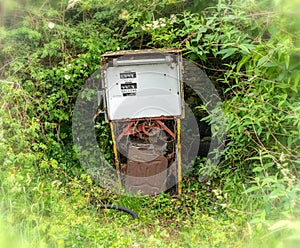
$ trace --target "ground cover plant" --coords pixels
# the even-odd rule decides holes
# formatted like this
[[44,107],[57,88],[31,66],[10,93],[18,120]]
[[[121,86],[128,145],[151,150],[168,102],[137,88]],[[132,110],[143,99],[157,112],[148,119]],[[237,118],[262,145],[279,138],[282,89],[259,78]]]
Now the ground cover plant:
[[[1,191],[0,247],[298,247],[300,232],[299,212],[300,120],[299,89],[300,73],[299,54],[300,44],[298,3],[294,1],[226,1],[175,1],[171,0],[153,1],[103,1],[99,0],[77,1],[29,1],[4,1],[1,6],[0,47],[0,173]],[[148,48],[180,48],[184,58],[194,61],[207,74],[218,90],[223,102],[226,119],[226,146],[219,165],[206,182],[198,181],[205,157],[197,159],[190,175],[185,178],[183,184],[184,193],[179,196],[164,192],[155,197],[138,197],[119,195],[97,185],[87,172],[85,166],[79,163],[72,140],[72,113],[77,96],[84,83],[100,67],[100,56],[107,51]],[[95,125],[104,154],[109,159],[112,155],[109,132],[100,119]],[[100,204],[115,204],[130,208],[139,215],[140,220],[136,221],[124,213],[99,209]],[[206,107],[192,100],[199,115],[206,111]],[[212,124],[212,118],[205,114],[202,121]]]

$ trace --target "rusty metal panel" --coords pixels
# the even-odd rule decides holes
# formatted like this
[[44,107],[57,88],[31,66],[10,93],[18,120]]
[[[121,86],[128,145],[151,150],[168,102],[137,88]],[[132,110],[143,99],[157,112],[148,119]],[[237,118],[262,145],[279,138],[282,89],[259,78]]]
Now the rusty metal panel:
[[162,155],[156,155],[153,151],[149,150],[140,150],[132,148],[129,152],[129,160],[127,166],[127,173],[125,184],[126,191],[130,192],[134,194],[140,193],[142,195],[153,195],[162,192],[166,190],[166,185],[168,166],[168,162],[167,158]]

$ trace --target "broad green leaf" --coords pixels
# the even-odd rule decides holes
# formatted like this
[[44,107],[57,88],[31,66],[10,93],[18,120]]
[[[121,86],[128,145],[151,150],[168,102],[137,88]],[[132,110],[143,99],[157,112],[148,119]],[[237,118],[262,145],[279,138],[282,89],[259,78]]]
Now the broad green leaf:
[[267,56],[265,56],[260,59],[259,60],[257,64],[258,67],[265,64],[268,60],[270,58]]
[[291,88],[291,89],[297,93],[298,93],[299,87],[298,87],[300,79],[300,71],[298,71],[294,73],[294,82]]
[[224,59],[231,56],[232,55],[239,49],[235,48],[231,47],[233,48],[229,48],[223,49],[216,54],[223,54],[225,55],[221,58]]
[[289,68],[290,60],[290,56],[288,55],[286,55],[284,59],[285,61],[285,65],[287,70]]
[[243,192],[245,193],[249,193],[259,190],[259,187],[258,186],[254,186],[250,188]]
[[250,55],[246,55],[248,56],[243,56],[241,60],[238,62],[237,67],[237,72],[239,72],[241,68],[251,57]]
[[263,168],[261,167],[257,167],[252,170],[254,172],[259,172],[263,171]]
[[242,44],[241,43],[238,47],[247,54],[250,54],[250,50],[248,49],[246,45]]

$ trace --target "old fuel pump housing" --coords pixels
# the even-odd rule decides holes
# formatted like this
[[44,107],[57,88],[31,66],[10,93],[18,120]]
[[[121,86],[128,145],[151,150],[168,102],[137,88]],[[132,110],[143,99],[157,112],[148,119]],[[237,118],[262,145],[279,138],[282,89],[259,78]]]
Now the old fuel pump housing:
[[180,119],[184,117],[183,87],[182,76],[182,61],[179,50],[173,49],[167,50],[143,50],[108,52],[101,56],[101,66],[102,88],[99,96],[103,96],[106,119],[110,124],[114,148],[116,170],[121,184],[127,192],[144,195],[153,195],[165,191],[173,186],[177,185],[177,192],[181,194],[181,162],[180,139]]

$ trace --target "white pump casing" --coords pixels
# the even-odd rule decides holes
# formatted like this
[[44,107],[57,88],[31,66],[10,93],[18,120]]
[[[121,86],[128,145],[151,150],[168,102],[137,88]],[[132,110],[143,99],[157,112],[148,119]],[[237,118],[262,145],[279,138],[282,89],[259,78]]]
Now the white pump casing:
[[106,57],[106,64],[102,68],[102,79],[104,84],[105,94],[106,112],[108,120],[117,120],[138,118],[167,117],[173,116],[182,117],[184,113],[183,109],[182,90],[182,69],[180,56],[168,53],[138,52],[133,51],[132,53],[120,56]]

